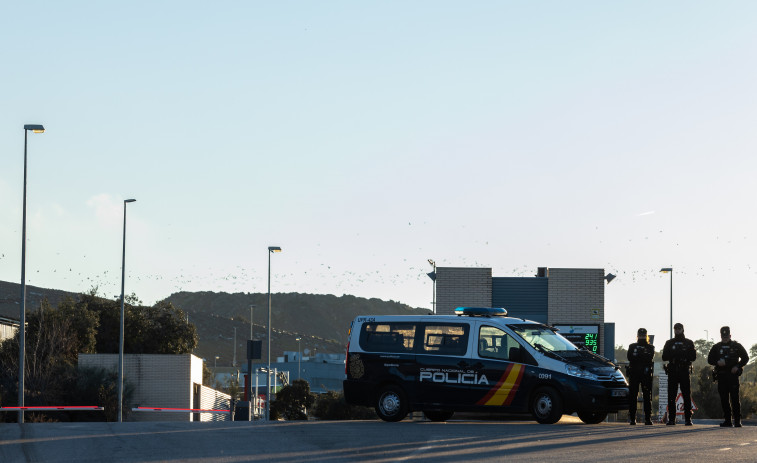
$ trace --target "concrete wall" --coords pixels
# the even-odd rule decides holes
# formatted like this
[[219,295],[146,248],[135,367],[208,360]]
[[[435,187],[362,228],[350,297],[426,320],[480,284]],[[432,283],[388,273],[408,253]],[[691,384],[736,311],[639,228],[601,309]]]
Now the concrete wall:
[[454,309],[461,306],[478,307],[491,307],[492,301],[492,273],[491,268],[470,268],[448,267],[436,267],[436,295],[437,315],[454,315]]
[[[194,394],[195,402],[193,408],[207,410],[229,410],[231,396],[206,386],[194,383]],[[196,413],[194,416],[194,421],[230,421],[231,417],[230,413]]]
[[[131,401],[132,406],[175,408],[194,408],[194,392],[193,383],[202,384],[202,359],[190,354],[176,355],[126,354],[124,358],[124,381],[134,386],[134,394]],[[114,370],[118,369],[118,354],[79,354],[78,366],[83,367],[94,367]],[[192,413],[146,412],[130,412],[127,421],[191,421]]]
[[548,287],[548,323],[552,325],[569,324],[599,324],[600,355],[604,355],[604,294],[605,282],[603,269],[549,268]]

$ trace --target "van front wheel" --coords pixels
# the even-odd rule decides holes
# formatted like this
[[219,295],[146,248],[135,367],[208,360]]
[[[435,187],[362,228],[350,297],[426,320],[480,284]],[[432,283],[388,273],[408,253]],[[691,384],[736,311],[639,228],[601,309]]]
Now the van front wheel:
[[406,417],[408,413],[408,406],[406,397],[402,389],[392,384],[381,389],[377,396],[377,401],[375,406],[375,410],[378,416],[383,420],[389,422],[395,422],[400,421]]
[[600,423],[605,420],[607,416],[607,412],[578,412],[578,416],[584,423],[589,424],[596,424]]
[[454,412],[446,410],[427,410],[423,412],[427,419],[431,421],[438,422],[443,422],[449,420],[453,416]]
[[546,387],[536,391],[533,397],[531,405],[531,412],[538,423],[545,424],[552,424],[558,422],[562,415],[562,400],[556,390]]

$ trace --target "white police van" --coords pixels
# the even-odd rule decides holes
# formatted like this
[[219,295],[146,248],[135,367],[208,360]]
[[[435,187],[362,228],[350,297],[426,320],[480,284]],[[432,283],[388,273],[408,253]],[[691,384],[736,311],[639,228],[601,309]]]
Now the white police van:
[[455,310],[456,316],[431,315],[425,316],[359,316],[351,324],[346,361],[346,379],[343,384],[345,398],[348,403],[375,407],[378,416],[385,421],[400,421],[411,411],[421,410],[432,421],[447,421],[456,411],[477,412],[530,413],[540,423],[555,423],[565,414],[576,413],[586,423],[600,423],[610,413],[628,408],[629,386],[618,367],[606,359],[588,351],[579,349],[549,326],[528,320],[508,317],[505,309],[460,307]]

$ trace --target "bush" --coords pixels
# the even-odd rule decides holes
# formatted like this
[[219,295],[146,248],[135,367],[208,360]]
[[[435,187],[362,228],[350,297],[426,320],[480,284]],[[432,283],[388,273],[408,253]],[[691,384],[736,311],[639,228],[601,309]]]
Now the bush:
[[270,408],[271,420],[278,419],[281,415],[287,420],[307,420],[306,410],[313,405],[315,398],[310,392],[309,382],[300,379],[295,381],[290,385],[283,387],[276,395],[276,400],[271,403]]
[[312,412],[315,417],[324,420],[353,420],[376,419],[377,416],[372,408],[361,406],[350,405],[345,402],[344,395],[341,391],[328,391],[327,393],[319,395],[316,401]]

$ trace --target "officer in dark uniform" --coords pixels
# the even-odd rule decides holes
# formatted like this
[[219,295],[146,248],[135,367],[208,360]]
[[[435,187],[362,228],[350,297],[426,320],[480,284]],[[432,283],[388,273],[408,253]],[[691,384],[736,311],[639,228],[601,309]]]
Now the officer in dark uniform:
[[724,427],[741,427],[741,413],[739,397],[739,377],[743,371],[743,367],[748,363],[749,359],[745,349],[740,343],[731,340],[730,329],[727,325],[720,329],[721,341],[713,346],[708,356],[708,364],[715,366],[715,377],[718,383],[718,389],[725,420],[719,426]]
[[676,425],[676,402],[678,387],[680,386],[684,404],[685,426],[691,426],[691,397],[690,374],[691,364],[696,358],[696,352],[693,341],[684,337],[684,326],[680,323],[675,323],[674,328],[675,337],[665,342],[662,354],[662,360],[668,362],[666,369],[668,377],[668,420],[667,425]]
[[645,328],[639,328],[637,332],[637,342],[630,345],[628,349],[627,355],[629,362],[628,370],[630,395],[629,402],[629,425],[636,425],[637,398],[640,385],[642,390],[645,421],[645,425],[652,425],[651,416],[651,400],[653,368],[654,346],[649,343],[649,339]]

